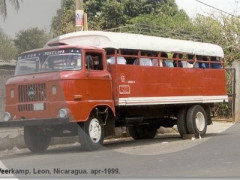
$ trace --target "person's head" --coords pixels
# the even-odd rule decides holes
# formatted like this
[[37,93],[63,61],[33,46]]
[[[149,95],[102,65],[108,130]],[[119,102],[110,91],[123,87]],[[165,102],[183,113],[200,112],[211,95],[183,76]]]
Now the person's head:
[[151,52],[150,55],[151,56],[155,57],[156,55],[157,57],[157,53],[153,52]]
[[149,53],[148,52],[144,52],[143,51],[142,56],[149,56]]
[[203,61],[208,61],[208,57],[206,56],[204,56],[202,57]]
[[217,58],[218,57],[211,57],[211,61],[218,61]]
[[168,57],[167,53],[163,52],[161,54],[162,59],[163,58],[168,58]]
[[183,55],[183,54],[178,53],[174,53],[173,56],[173,58],[177,58],[182,59]]
[[194,59],[194,55],[190,54],[187,55],[188,59],[193,60]]
[[197,60],[202,60],[203,59],[202,56],[198,55],[196,57]]

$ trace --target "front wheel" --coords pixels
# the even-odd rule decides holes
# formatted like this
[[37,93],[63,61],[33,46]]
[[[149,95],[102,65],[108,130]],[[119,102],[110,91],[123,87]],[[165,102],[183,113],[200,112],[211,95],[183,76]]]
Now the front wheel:
[[45,151],[48,147],[51,141],[51,136],[41,128],[40,127],[26,126],[24,128],[24,139],[25,143],[28,148],[29,149],[34,153],[41,153]]
[[102,124],[100,123],[102,122],[100,116],[99,118],[96,114],[92,114],[88,120],[88,121],[81,124],[79,124],[78,131],[78,135],[79,141],[83,150],[90,151],[95,150],[99,148],[103,142],[104,138],[104,129]]
[[203,107],[199,105],[194,105],[188,109],[187,116],[187,127],[188,131],[190,134],[194,134],[197,139],[200,135],[201,137],[205,135],[207,128],[207,116],[205,111]]

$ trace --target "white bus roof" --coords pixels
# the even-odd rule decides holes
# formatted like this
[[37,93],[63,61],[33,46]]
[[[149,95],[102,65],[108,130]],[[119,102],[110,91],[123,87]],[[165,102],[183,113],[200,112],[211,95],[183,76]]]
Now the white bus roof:
[[211,56],[224,57],[223,49],[219,46],[214,44],[197,42],[192,41],[172,39],[153,36],[149,36],[137,34],[123,33],[114,32],[92,31],[81,31],[62,35],[54,39],[49,41],[45,46],[46,47],[50,46],[63,44],[68,45],[82,45],[93,46],[101,48],[127,49],[144,50],[166,52],[175,52],[191,54],[207,56]]

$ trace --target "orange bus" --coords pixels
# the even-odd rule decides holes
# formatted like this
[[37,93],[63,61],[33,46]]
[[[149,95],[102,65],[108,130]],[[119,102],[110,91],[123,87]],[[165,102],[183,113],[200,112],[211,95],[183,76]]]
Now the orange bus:
[[224,54],[222,48],[217,45],[204,43],[134,34],[94,31],[86,31],[63,35],[50,41],[42,48],[25,52],[19,55],[14,77],[10,78],[6,84],[6,110],[4,117],[0,123],[0,127],[24,127],[24,138],[26,146],[33,152],[44,152],[48,147],[53,136],[78,136],[82,148],[86,150],[96,150],[103,142],[105,137],[113,135],[117,126],[126,126],[130,135],[135,139],[145,139],[154,138],[159,126],[171,127],[177,124],[180,135],[193,134],[197,137],[204,136],[208,125],[212,124],[214,103],[228,102],[226,90],[226,85],[224,63]]

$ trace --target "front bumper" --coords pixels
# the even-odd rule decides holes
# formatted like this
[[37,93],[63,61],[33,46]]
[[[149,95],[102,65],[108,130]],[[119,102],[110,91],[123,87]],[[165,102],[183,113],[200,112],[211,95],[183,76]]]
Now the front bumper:
[[69,118],[52,118],[50,119],[32,119],[28,120],[24,119],[25,120],[10,121],[6,121],[0,122],[0,128],[9,127],[15,127],[32,126],[41,126],[58,125],[63,125],[71,123],[69,122]]

